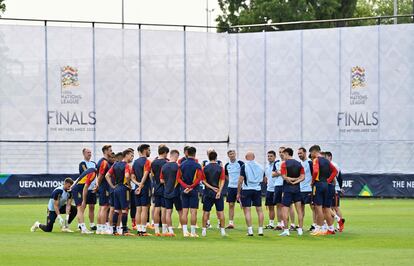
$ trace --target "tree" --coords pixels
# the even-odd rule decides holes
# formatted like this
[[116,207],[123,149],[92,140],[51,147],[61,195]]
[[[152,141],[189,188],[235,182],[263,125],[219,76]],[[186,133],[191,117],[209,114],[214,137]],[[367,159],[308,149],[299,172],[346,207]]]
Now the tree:
[[218,0],[218,3],[220,8],[222,12],[222,14],[217,17],[216,20],[218,28],[218,32],[220,32],[231,31],[230,26],[235,25],[239,25],[239,18],[240,12],[248,7],[247,3],[247,0]]
[[[356,7],[357,0],[253,0],[249,1],[233,0],[218,0],[224,15],[217,18],[217,22],[224,21],[222,17],[230,17],[226,14],[231,14],[235,16],[225,21],[230,25],[256,24],[269,23],[313,20],[334,19],[352,17]],[[323,25],[321,24],[308,24],[306,25],[300,25],[280,26],[277,30],[292,29],[313,28],[330,26],[334,26],[330,24]],[[236,10],[241,14],[237,17],[237,13],[232,13],[228,7],[241,2],[243,7]],[[252,28],[244,29],[244,31],[262,31],[263,27]],[[274,26],[266,29],[269,30],[275,30]]]
[[6,9],[6,4],[5,6],[4,0],[0,0],[0,16],[1,18],[1,13],[4,13]]
[[[367,17],[388,16],[392,16],[394,13],[394,0],[358,0],[355,12],[354,13],[354,17]],[[404,15],[407,14],[412,14],[414,11],[413,0],[398,0],[398,14]],[[413,19],[409,18],[399,18],[397,22],[405,23],[409,22]],[[386,24],[394,23],[394,19],[390,19],[386,20],[381,20],[381,23]],[[372,21],[366,21],[357,25],[366,25],[373,24]]]

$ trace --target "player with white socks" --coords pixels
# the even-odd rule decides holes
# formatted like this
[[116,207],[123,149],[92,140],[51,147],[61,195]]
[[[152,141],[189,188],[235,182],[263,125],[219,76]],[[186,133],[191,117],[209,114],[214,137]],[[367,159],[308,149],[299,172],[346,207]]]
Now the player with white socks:
[[[283,193],[282,198],[283,210],[282,208],[284,224],[287,225],[288,214],[292,202],[294,203],[298,215],[299,223],[299,228],[297,229],[298,235],[303,235],[303,219],[301,203],[302,198],[300,192],[300,187],[299,183],[304,180],[304,169],[301,163],[293,159],[292,158],[293,154],[293,150],[290,148],[286,148],[283,152],[285,161],[281,165],[281,173],[284,180],[283,187]],[[289,229],[286,225],[283,232],[279,236],[290,236]]]
[[264,182],[264,171],[261,165],[254,161],[255,157],[254,153],[249,151],[245,155],[246,160],[245,164],[241,167],[240,176],[238,183],[237,198],[241,203],[243,210],[245,216],[246,224],[248,228],[247,236],[253,236],[253,232],[251,212],[251,205],[255,206],[258,217],[259,222],[258,233],[259,236],[263,236],[263,223],[264,217],[262,208],[261,191],[261,183]]
[[204,176],[203,183],[205,184],[205,188],[203,196],[203,217],[202,232],[202,236],[206,236],[207,228],[206,229],[207,222],[212,206],[215,205],[217,213],[217,216],[220,222],[220,231],[222,236],[226,236],[225,230],[224,225],[225,227],[224,208],[224,202],[222,194],[222,190],[224,186],[225,178],[224,168],[217,163],[217,153],[213,150],[208,153],[209,163],[203,169]]

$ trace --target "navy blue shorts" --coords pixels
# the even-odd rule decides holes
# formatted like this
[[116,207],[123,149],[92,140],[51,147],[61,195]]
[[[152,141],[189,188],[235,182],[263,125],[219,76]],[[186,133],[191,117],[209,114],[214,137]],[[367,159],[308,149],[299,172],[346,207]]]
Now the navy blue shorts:
[[73,187],[72,192],[73,199],[75,203],[76,206],[81,206],[83,199],[83,192],[84,184],[78,184]]
[[210,212],[212,208],[212,207],[214,204],[217,212],[225,210],[224,209],[224,200],[222,195],[219,199],[211,198],[213,197],[204,196],[203,199],[203,211]]
[[282,205],[284,205],[286,207],[290,207],[290,206],[292,203],[301,202],[302,198],[302,196],[300,192],[283,192],[282,199]]
[[96,192],[95,194],[92,190],[88,190],[87,195],[86,204],[93,204],[93,205],[97,203],[97,197]]
[[226,202],[231,203],[235,203],[237,200],[237,188],[227,188],[227,191]]
[[166,210],[167,209],[173,209],[173,205],[174,205],[176,210],[179,211],[183,210],[182,209],[182,204],[180,196],[175,196],[177,197],[169,198],[164,198],[164,202]]
[[261,193],[261,191],[251,190],[242,190],[241,193],[241,203],[242,207],[249,207],[254,206],[258,207],[262,206]]
[[163,196],[154,196],[154,201],[155,207],[165,207],[165,203],[164,198]]
[[274,203],[274,192],[266,191],[265,206],[272,206],[276,205]]
[[301,202],[303,204],[312,204],[312,192],[310,191],[308,192],[301,192],[302,199]]
[[187,208],[198,209],[199,206],[199,202],[198,193],[192,193],[190,192],[189,194],[183,193],[181,193],[182,207],[183,208]]
[[330,208],[332,204],[332,198],[333,196],[329,190],[328,183],[324,182],[316,182],[314,185],[312,196],[313,196],[313,200],[314,204],[318,206],[322,206],[324,208]]
[[150,189],[145,187],[140,191],[142,192],[138,195],[134,194],[136,195],[135,200],[136,207],[148,206],[151,204]]
[[130,207],[131,211],[132,209],[136,209],[136,200],[135,191],[136,190],[132,189],[130,191]]
[[108,206],[110,201],[110,194],[109,189],[105,186],[100,186],[99,189],[99,205],[102,206]]
[[282,202],[282,188],[284,187],[280,186],[275,186],[274,196],[274,200],[273,201],[274,205],[281,204]]
[[118,210],[125,209],[129,208],[130,202],[130,192],[128,188],[126,186],[122,185],[119,185],[115,188],[114,193],[114,206],[115,210]]

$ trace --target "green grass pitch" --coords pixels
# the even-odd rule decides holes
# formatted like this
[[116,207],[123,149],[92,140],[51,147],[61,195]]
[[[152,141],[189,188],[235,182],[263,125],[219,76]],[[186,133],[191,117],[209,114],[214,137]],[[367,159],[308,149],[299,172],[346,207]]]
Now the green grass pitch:
[[[237,228],[233,230],[227,230],[229,236],[225,238],[220,237],[218,229],[210,229],[206,238],[184,239],[181,235],[181,230],[175,229],[177,238],[141,237],[116,237],[104,235],[82,235],[78,232],[70,234],[61,232],[57,223],[52,234],[39,231],[31,233],[29,229],[35,220],[45,223],[47,199],[0,199],[0,265],[113,265],[229,265],[414,265],[414,200],[376,199],[346,199],[342,201],[342,207],[346,222],[345,231],[334,236],[312,237],[307,231],[303,237],[298,237],[294,231],[289,238],[279,237],[277,232],[265,230],[265,236],[246,237],[246,228],[241,210],[237,208],[235,221]],[[308,208],[304,227],[309,228],[310,218]],[[257,217],[253,211],[255,233],[257,233]],[[216,224],[216,219],[213,211],[211,223]],[[70,227],[75,230],[76,221]],[[199,211],[199,224],[201,221],[201,211]],[[265,224],[269,221],[266,213]]]

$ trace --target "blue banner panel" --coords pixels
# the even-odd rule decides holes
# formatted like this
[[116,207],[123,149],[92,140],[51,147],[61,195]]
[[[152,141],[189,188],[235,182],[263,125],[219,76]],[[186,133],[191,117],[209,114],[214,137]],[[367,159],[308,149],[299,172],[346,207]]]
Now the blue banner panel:
[[414,174],[356,174],[343,174],[343,188],[345,196],[354,197],[397,197],[414,198]]
[[65,178],[69,177],[75,180],[79,176],[76,174],[40,174],[32,175],[28,174],[16,175],[0,174],[0,198],[9,198],[32,197],[49,197],[54,189],[62,184]]
[[[343,184],[344,196],[351,197],[393,197],[414,198],[414,174],[343,174]],[[78,176],[77,174],[62,174],[16,175],[0,174],[0,198],[40,197],[49,197],[54,188],[61,185],[65,178],[70,177],[75,180]],[[265,195],[266,187],[263,183],[262,189],[263,195]],[[226,193],[226,184],[224,191]]]

